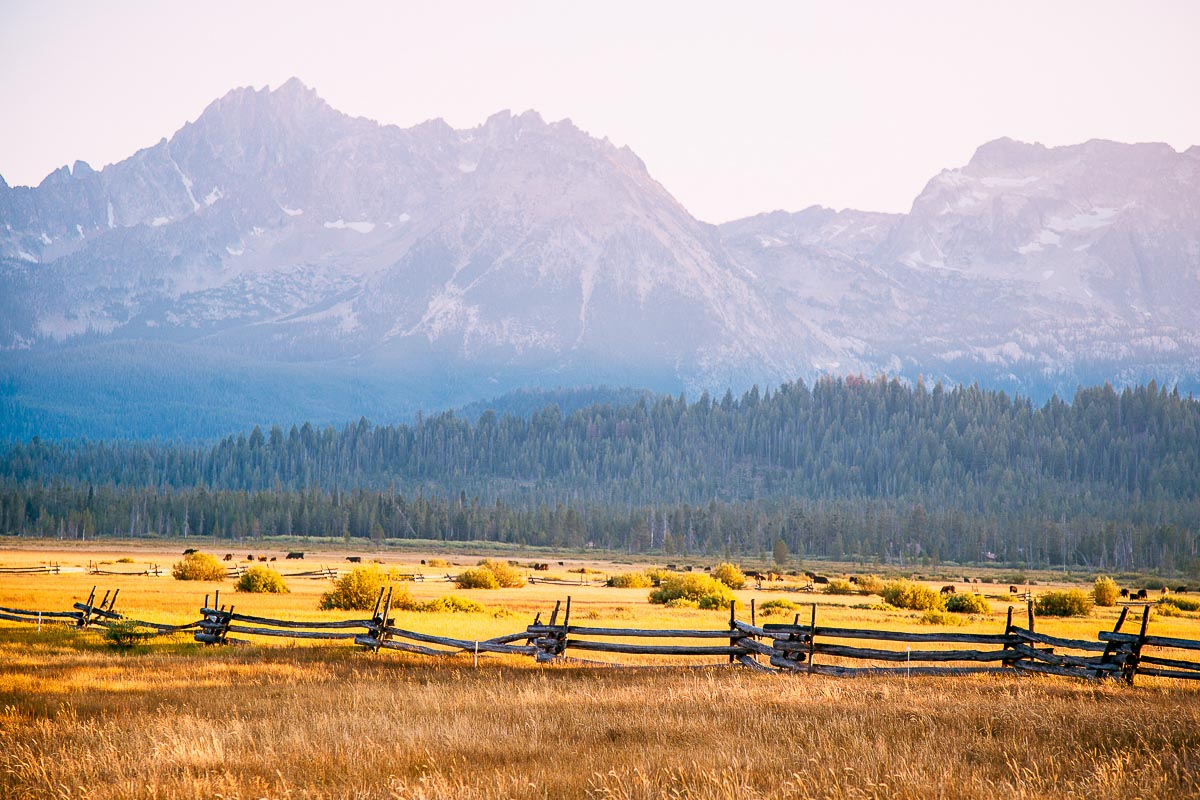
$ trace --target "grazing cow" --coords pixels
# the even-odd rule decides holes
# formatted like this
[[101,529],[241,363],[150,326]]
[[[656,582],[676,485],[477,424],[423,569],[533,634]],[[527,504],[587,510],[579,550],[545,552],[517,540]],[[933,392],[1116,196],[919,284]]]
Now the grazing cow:
[[362,559],[360,556],[348,556],[346,560],[351,563],[361,563]]
[[286,559],[291,560],[304,560],[304,552],[290,552],[286,555]]
[[255,561],[255,557],[253,554],[249,554],[246,556],[246,560],[251,561]]
[[[266,562],[268,559],[268,557],[264,555],[260,555],[258,558],[259,563],[260,562]],[[273,556],[270,560],[273,561],[275,560]]]
[[1120,597],[1124,598],[1128,598],[1130,595],[1130,590],[1126,588],[1120,588]]
[[1018,587],[1014,585],[1010,585],[1009,588],[1009,594],[1015,594],[1019,593],[1019,589]]
[[227,553],[224,557],[224,561],[228,562],[233,560],[233,554],[231,553]]
[[956,587],[953,585],[945,585],[941,587],[940,592],[942,595],[955,594],[956,592]]
[[704,569],[705,572],[710,572],[712,571],[712,567],[710,566],[705,566]]
[[810,579],[810,580],[815,581],[816,577],[817,577],[815,573],[805,571],[804,575]]
[[1187,593],[1189,588],[1185,585],[1186,586],[1179,586],[1174,589],[1175,593]]
[[665,568],[671,571],[676,571],[677,569],[677,565],[675,564],[667,564]]
[[1143,588],[1138,591],[1136,595],[1136,599],[1143,600],[1148,599],[1148,594],[1147,590]]
[[423,558],[420,562],[421,565],[424,566],[426,565],[426,560],[424,559]]
[[687,565],[684,567],[684,571],[689,572],[693,571],[693,566],[691,565]]
[[818,575],[813,578],[813,582],[817,584],[829,584],[829,579],[825,576]]
[[558,561],[558,566],[563,566],[565,565],[564,561]]
[[269,560],[272,562],[276,561],[276,557],[272,556]]
[[194,554],[199,551],[195,548],[189,548],[182,551],[185,556]]
[[548,571],[550,567],[550,564],[546,562],[535,563],[534,567],[535,571]]
[[860,580],[857,575],[853,575],[849,577],[849,581],[851,584],[858,585]]
[[968,583],[968,584],[972,582],[971,578],[967,576],[964,576],[962,580],[963,580],[964,583]]

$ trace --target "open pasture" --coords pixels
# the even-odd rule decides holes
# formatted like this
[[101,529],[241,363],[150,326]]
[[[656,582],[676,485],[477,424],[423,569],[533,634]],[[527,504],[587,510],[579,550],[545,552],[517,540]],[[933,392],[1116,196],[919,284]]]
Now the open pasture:
[[[850,680],[813,675],[762,675],[742,668],[613,670],[567,665],[542,666],[511,656],[431,658],[392,652],[373,653],[342,642],[282,643],[252,636],[253,647],[203,647],[186,635],[165,637],[127,654],[107,648],[99,632],[14,624],[0,626],[0,797],[660,797],[1119,797],[1198,796],[1200,787],[1200,685],[1139,677],[1136,687],[1045,677],[874,677]],[[68,609],[95,586],[121,590],[117,610],[137,618],[175,624],[196,620],[203,597],[216,591],[246,613],[313,620],[346,619],[364,613],[316,609],[329,581],[292,577],[287,595],[237,595],[231,582],[181,582],[168,577],[181,548],[151,550],[105,543],[85,551],[65,548],[0,551],[2,566],[54,562],[70,568],[106,560],[105,571],[136,571],[154,562],[165,575],[0,575],[0,606]],[[455,593],[487,604],[487,613],[394,612],[398,625],[442,635],[481,638],[519,631],[569,593],[573,599],[572,621],[599,626],[717,629],[728,624],[728,612],[650,605],[646,589],[540,584],[501,590],[461,590],[433,580],[403,584],[419,600]],[[917,612],[880,609],[879,598],[746,589],[736,592],[743,618],[750,599],[817,603],[821,624],[894,630],[1002,632],[1008,601],[992,600],[990,611],[948,628],[920,623]],[[1038,632],[1094,639],[1097,631],[1111,628],[1118,611],[1098,608],[1087,619],[1038,618]],[[1153,618],[1155,633],[1200,639],[1198,614]],[[284,573],[323,564],[347,568],[344,554],[307,555],[303,567],[275,562]],[[388,567],[416,568],[437,554],[383,555]],[[634,568],[593,560],[591,568],[620,573]],[[662,664],[662,658],[610,656],[625,663]],[[978,584],[985,594],[1004,595],[1009,586]],[[469,566],[476,558],[454,554],[448,560]],[[566,576],[583,561],[550,570]]]

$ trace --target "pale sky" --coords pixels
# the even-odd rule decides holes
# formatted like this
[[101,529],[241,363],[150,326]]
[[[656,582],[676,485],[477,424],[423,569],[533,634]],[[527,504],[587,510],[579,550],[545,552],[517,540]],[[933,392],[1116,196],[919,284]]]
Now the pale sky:
[[715,223],[772,209],[798,210],[812,204],[901,212],[939,169],[964,164],[977,146],[1000,135],[1057,146],[1094,138],[1165,142],[1181,150],[1200,141],[1200,2],[766,2],[741,4],[697,2],[313,3],[286,2],[118,3],[0,0],[0,172],[11,186],[37,184],[53,169],[81,158],[97,169],[172,134],[213,100],[237,86],[275,86],[296,75],[339,110],[405,127],[438,116],[456,127],[474,127],[498,109],[536,109],[548,120],[568,117],[584,130],[634,149],[657,179],[700,219]]

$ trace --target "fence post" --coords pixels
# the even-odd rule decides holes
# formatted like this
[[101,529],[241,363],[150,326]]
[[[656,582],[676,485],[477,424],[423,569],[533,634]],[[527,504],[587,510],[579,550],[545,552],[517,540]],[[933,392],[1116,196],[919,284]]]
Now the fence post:
[[[729,627],[731,631],[731,635],[729,641],[729,645],[731,648],[736,646],[738,640],[732,634],[736,632],[736,599],[730,599],[730,610]],[[729,653],[729,663],[732,664],[735,660],[733,653]]]
[[1028,626],[1029,633],[1034,633],[1035,625],[1034,605],[1033,602],[1032,594],[1031,592],[1027,594],[1027,604]]
[[[1012,635],[1012,628],[1013,606],[1009,605],[1007,611],[1007,615],[1005,631],[1005,640],[1003,648],[1006,651],[1010,650],[1012,645],[1010,638]],[[1002,662],[1003,666],[1011,668],[1014,659],[1006,657]]]
[[[1101,664],[1107,664],[1111,663],[1113,653],[1116,648],[1116,642],[1109,641],[1106,645],[1101,658]],[[1129,608],[1128,606],[1123,606],[1113,630],[1113,634],[1119,632],[1126,618]],[[1099,669],[1095,671],[1095,677],[1100,678],[1104,676],[1104,671]]]
[[1137,642],[1133,645],[1131,654],[1127,663],[1126,681],[1132,686],[1137,669],[1140,659],[1140,655],[1147,636],[1147,632],[1148,622],[1152,607],[1148,604],[1143,607],[1143,616]]
[[812,605],[809,640],[808,663],[808,675],[814,672],[815,638],[817,605],[814,601]]

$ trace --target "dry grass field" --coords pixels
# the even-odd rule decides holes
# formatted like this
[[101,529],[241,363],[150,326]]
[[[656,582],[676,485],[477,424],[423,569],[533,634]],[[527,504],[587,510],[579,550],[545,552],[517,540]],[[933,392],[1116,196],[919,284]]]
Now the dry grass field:
[[[757,674],[744,669],[611,669],[540,665],[515,657],[433,659],[390,652],[370,653],[345,642],[296,645],[257,640],[251,647],[205,648],[180,635],[125,653],[108,648],[99,633],[0,623],[0,798],[35,797],[693,798],[818,797],[1076,797],[1103,798],[1200,797],[1200,686],[1139,677],[1137,686],[1097,685],[1052,677],[838,678]],[[148,576],[92,576],[81,572],[56,575],[0,575],[0,606],[66,610],[92,589],[121,589],[117,610],[144,619],[176,623],[195,620],[204,594],[217,590],[246,613],[308,619],[345,619],[357,612],[321,612],[315,607],[327,581],[293,578],[289,595],[236,595],[230,580],[209,585]],[[728,612],[651,607],[644,589],[548,586],[464,592],[444,583],[406,584],[419,600],[454,592],[486,603],[492,611],[480,614],[400,612],[396,624],[433,633],[482,638],[518,630],[570,593],[573,621],[649,627],[721,628]],[[0,550],[0,566],[57,561],[65,566],[110,560],[105,569],[133,570],[154,562],[168,570],[180,548],[153,550],[105,543],[80,549]],[[822,624],[930,631],[913,613],[853,607],[872,598],[742,590],[738,600],[781,598],[817,603]],[[1114,623],[1115,609],[1097,609],[1089,619],[1039,621],[1039,631],[1091,638]],[[1200,617],[1188,614],[1152,620],[1155,633],[1200,639]],[[991,615],[980,615],[953,630],[1002,631],[1006,601],[994,600]],[[304,561],[344,567],[344,553]],[[425,555],[405,554],[384,561],[414,564]],[[1008,586],[972,585],[998,597]],[[631,569],[592,561],[596,569]]]

